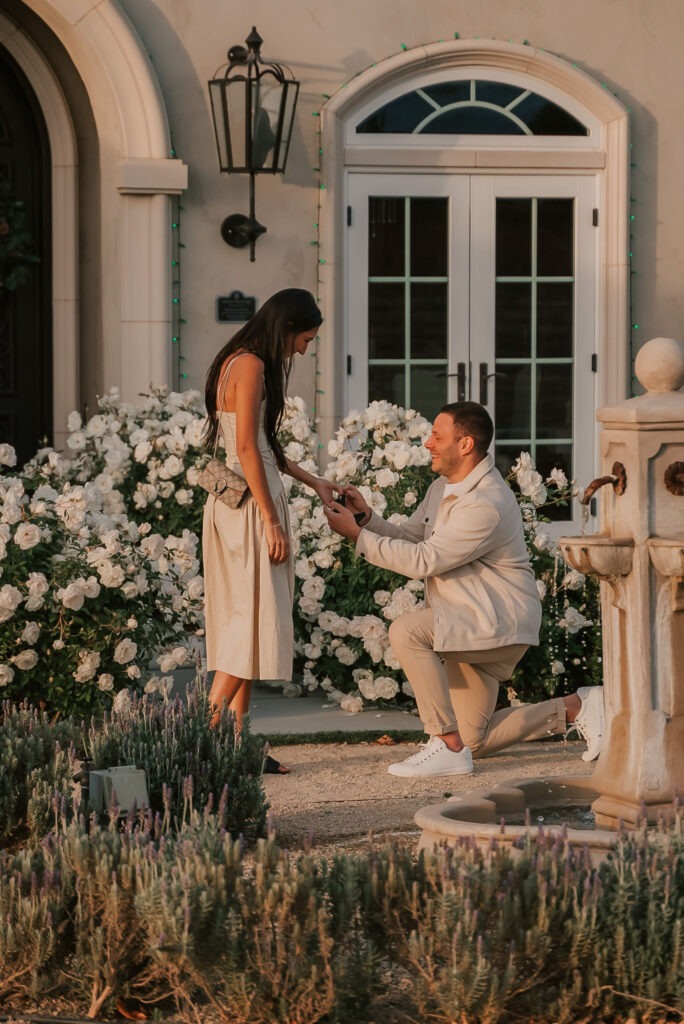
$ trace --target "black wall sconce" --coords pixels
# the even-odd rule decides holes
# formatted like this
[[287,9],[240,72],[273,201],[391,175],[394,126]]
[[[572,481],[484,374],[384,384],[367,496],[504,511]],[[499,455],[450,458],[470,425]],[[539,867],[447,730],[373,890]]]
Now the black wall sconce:
[[260,50],[263,41],[254,26],[244,46],[233,46],[228,52],[228,65],[223,77],[217,77],[220,69],[208,83],[220,170],[227,173],[245,173],[250,175],[250,215],[234,214],[227,217],[221,225],[221,236],[232,247],[250,246],[250,262],[255,260],[254,250],[256,239],[267,230],[255,218],[255,174],[283,173],[287,159],[300,83],[295,80],[289,68],[263,59]]

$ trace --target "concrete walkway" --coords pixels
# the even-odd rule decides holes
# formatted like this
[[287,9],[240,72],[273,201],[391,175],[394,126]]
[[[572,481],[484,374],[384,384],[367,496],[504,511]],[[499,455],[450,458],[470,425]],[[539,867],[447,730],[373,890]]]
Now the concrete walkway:
[[[279,689],[255,682],[250,708],[251,731],[267,737],[292,734],[311,735],[319,733],[347,732],[351,733],[370,732],[415,731],[417,741],[423,733],[421,721],[409,711],[383,709],[369,705],[359,714],[346,713],[336,704],[330,701],[321,690],[298,697],[285,697]],[[184,694],[195,673],[193,669],[179,669],[174,674],[175,687],[174,694]]]

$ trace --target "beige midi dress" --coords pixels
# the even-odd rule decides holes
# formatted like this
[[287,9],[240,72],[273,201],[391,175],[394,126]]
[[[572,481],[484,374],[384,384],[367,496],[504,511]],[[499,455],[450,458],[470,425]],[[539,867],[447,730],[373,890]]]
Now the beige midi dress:
[[[294,590],[293,554],[283,564],[275,565],[269,560],[267,532],[256,502],[251,496],[235,511],[209,494],[204,510],[203,527],[207,671],[219,670],[242,679],[288,680],[292,677],[293,641],[292,609]],[[288,506],[282,480],[264,430],[265,404],[262,400],[259,421],[258,445],[278,518],[291,543]],[[235,413],[219,411],[219,421],[226,448],[226,464],[244,478],[235,447]]]

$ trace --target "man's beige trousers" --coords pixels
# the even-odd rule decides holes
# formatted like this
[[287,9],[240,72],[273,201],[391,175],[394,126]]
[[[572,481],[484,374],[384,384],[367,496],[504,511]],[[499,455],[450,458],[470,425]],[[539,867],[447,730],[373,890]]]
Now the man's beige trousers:
[[527,645],[511,645],[485,650],[434,652],[434,613],[429,609],[401,616],[392,623],[389,630],[391,646],[414,691],[420,716],[427,734],[441,735],[458,730],[463,741],[476,757],[483,757],[516,743],[562,733],[566,728],[565,704],[562,698],[495,711],[500,683],[509,679],[516,665],[527,649]]

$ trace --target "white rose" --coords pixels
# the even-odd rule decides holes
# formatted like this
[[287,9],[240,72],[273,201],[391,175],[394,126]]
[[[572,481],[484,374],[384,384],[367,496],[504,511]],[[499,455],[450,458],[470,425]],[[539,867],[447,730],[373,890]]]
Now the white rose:
[[[106,417],[100,414],[95,414],[90,419],[86,425],[86,430],[89,435],[95,437],[101,437],[107,432],[107,421]],[[112,432],[116,432],[114,428],[116,421],[112,421]]]
[[86,447],[86,439],[85,434],[78,430],[69,435],[66,442],[68,447],[73,451],[79,451]]
[[124,638],[117,646],[114,653],[114,661],[120,664],[125,664],[130,661],[136,656],[137,650],[137,644],[129,638]]
[[30,645],[35,644],[39,636],[41,628],[37,622],[27,622],[21,636],[21,641]]
[[559,620],[559,625],[566,629],[568,633],[573,634],[577,633],[583,628],[592,624],[592,621],[586,618],[581,612],[569,604],[565,610],[564,617]]
[[22,598],[21,592],[15,587],[9,584],[4,584],[0,590],[0,622],[6,621],[11,617],[18,606],[21,602]]
[[383,654],[382,660],[389,669],[397,671],[401,669],[401,666],[390,645],[385,650]]
[[65,588],[57,591],[57,597],[65,607],[75,611],[80,610],[83,605],[85,597],[84,589],[79,581],[74,581]]
[[21,523],[16,529],[14,537],[14,541],[23,551],[32,548],[40,542],[41,538],[41,532],[39,527],[34,524],[28,523]]
[[67,422],[67,428],[70,432],[74,432],[80,430],[82,423],[82,419],[80,413],[77,411],[73,411],[68,415]]
[[558,488],[562,489],[568,486],[568,481],[565,472],[558,468],[553,468],[548,478],[548,483],[554,483]]
[[179,488],[175,494],[175,499],[180,506],[185,506],[191,504],[193,499],[193,490]]
[[98,573],[103,586],[111,589],[120,587],[124,583],[126,576],[122,567],[113,565],[112,563],[107,561],[98,566]]
[[363,708],[363,702],[359,697],[351,695],[345,695],[340,702],[341,709],[347,713],[356,714],[362,712]]
[[177,455],[169,455],[163,462],[159,470],[159,476],[163,479],[168,480],[178,475],[183,471],[184,467],[183,461]]
[[551,667],[551,671],[552,675],[557,676],[563,674],[565,671],[565,667],[563,663],[558,660],[553,660]]
[[358,660],[359,654],[351,648],[342,643],[335,649],[335,655],[340,662],[345,665],[353,665]]
[[22,670],[29,670],[35,667],[39,660],[37,652],[32,649],[27,649],[12,658],[12,660],[16,667]]
[[379,486],[384,489],[385,488],[393,486],[399,481],[399,475],[387,467],[383,467],[376,472],[376,480]]
[[186,590],[187,596],[189,600],[194,601],[202,597],[204,590],[204,584],[203,577],[199,576],[196,576],[188,582]]
[[134,451],[134,458],[137,463],[145,463],[153,449],[152,445],[148,440],[143,440],[136,445]]
[[0,443],[0,465],[4,465],[10,467],[16,466],[17,459],[15,449],[9,443]]
[[15,672],[8,664],[0,664],[0,686],[6,686],[13,680]]
[[390,700],[395,697],[399,690],[399,686],[395,679],[390,677],[380,676],[375,680],[376,684],[376,690],[377,698],[381,699]]
[[407,491],[405,495],[403,500],[406,507],[411,507],[417,503],[417,497],[413,491]]
[[99,689],[104,692],[107,692],[112,690],[114,683],[114,676],[108,673],[103,673],[98,677],[97,684]]
[[95,576],[90,575],[86,581],[82,579],[79,581],[85,596],[90,599],[93,599],[99,596],[101,589],[100,585],[95,577]]
[[54,650],[61,650],[65,647],[64,641],[60,638],[58,638],[53,641],[53,646]]
[[131,695],[129,689],[121,689],[116,695],[113,702],[112,709],[113,713],[121,714],[126,712],[130,708],[131,702]]
[[537,589],[540,600],[544,601],[547,591],[547,587],[544,581],[537,579],[536,582]]
[[78,682],[87,682],[93,678],[100,664],[101,658],[100,653],[96,651],[90,652],[86,650],[79,651],[79,663],[77,668],[73,675],[74,679]]
[[126,670],[127,676],[132,679],[136,679],[140,677],[141,671],[139,667],[135,665],[129,665]]
[[585,583],[585,576],[581,573],[575,570],[572,570],[567,573],[563,579],[562,584],[563,587],[569,590],[581,590]]

